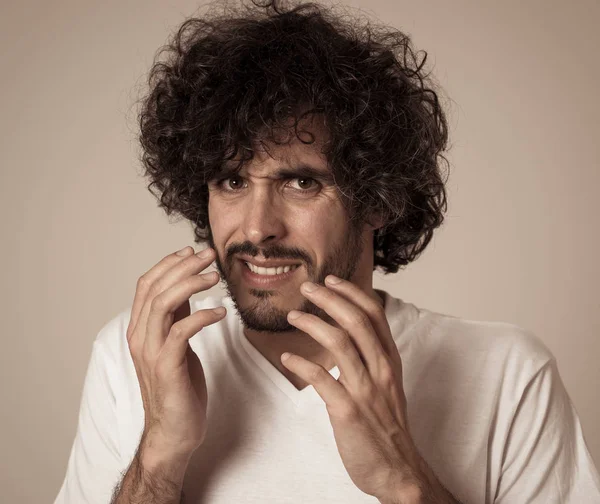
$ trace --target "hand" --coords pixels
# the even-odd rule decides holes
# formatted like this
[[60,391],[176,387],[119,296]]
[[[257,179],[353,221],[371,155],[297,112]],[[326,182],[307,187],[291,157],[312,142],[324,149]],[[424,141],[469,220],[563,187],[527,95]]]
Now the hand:
[[219,278],[218,272],[197,275],[213,262],[214,251],[209,248],[209,255],[203,258],[193,254],[192,247],[186,247],[182,255],[170,254],[143,275],[138,280],[127,333],[128,344],[140,386],[145,416],[143,440],[148,440],[158,450],[164,450],[173,455],[191,455],[203,442],[206,432],[207,387],[202,366],[198,358],[189,345],[189,339],[203,328],[223,318],[226,312],[224,307],[222,313],[212,309],[199,310],[191,315],[189,299],[194,293],[206,290],[215,285]]
[[381,501],[398,502],[398,495],[404,495],[407,502],[425,476],[421,473],[424,464],[410,436],[407,420],[406,401],[403,386],[401,359],[395,344],[382,306],[351,282],[341,280],[336,284],[329,284],[332,274],[326,278],[327,287],[319,286],[312,293],[304,289],[310,282],[303,283],[301,291],[310,301],[324,310],[340,326],[336,328],[314,315],[293,310],[287,315],[290,323],[313,338],[332,353],[341,375],[337,381],[321,366],[294,354],[285,361],[282,355],[282,365],[314,387],[326,404],[338,450],[348,474],[359,489]]

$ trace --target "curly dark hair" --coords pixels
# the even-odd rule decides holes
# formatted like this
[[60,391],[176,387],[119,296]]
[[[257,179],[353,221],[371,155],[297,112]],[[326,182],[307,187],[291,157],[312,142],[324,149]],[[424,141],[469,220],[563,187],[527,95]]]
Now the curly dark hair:
[[275,0],[262,5],[253,0],[251,6],[241,4],[241,11],[222,1],[223,13],[213,9],[201,17],[189,17],[157,53],[148,77],[149,91],[142,99],[139,119],[144,173],[151,181],[147,189],[157,197],[168,216],[174,212],[193,223],[196,243],[205,242],[211,235],[208,216],[208,182],[220,176],[226,163],[242,152],[236,171],[253,158],[255,142],[267,140],[277,143],[274,130],[288,130],[292,118],[297,138],[311,144],[298,135],[297,124],[307,114],[321,114],[331,138],[323,152],[351,222],[363,222],[376,211],[385,224],[373,232],[374,264],[390,274],[417,258],[429,243],[435,229],[442,224],[447,205],[441,166],[450,164],[442,154],[448,143],[447,122],[430,75],[423,70],[428,53],[414,50],[409,36],[395,29],[335,15],[334,10],[315,3],[286,6]]

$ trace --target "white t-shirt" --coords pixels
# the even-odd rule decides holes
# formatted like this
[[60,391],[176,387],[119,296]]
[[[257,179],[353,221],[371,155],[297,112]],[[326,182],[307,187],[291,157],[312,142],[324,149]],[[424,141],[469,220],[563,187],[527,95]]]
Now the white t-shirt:
[[[560,378],[554,356],[534,334],[509,323],[471,321],[425,310],[379,291],[384,296],[386,316],[401,356],[410,429],[418,450],[445,487],[463,504],[600,504],[600,479],[585,443],[578,416]],[[230,297],[192,300],[192,311],[226,305],[228,316],[192,337],[189,343],[202,362],[208,386],[208,430],[204,444],[194,453],[184,481],[185,504],[313,504],[377,504],[377,499],[360,491],[349,478],[337,450],[325,404],[311,385],[299,391],[247,340]],[[104,325],[94,342],[81,398],[78,426],[64,480],[54,504],[109,504],[114,489],[126,472],[137,449],[144,425],[144,413],[138,381],[125,336],[131,307]],[[337,366],[329,372],[336,378],[340,377]]]

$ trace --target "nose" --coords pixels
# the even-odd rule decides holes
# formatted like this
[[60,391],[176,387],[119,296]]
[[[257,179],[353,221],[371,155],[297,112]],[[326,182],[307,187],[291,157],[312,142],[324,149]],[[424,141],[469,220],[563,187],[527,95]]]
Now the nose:
[[283,238],[285,231],[285,227],[283,219],[283,210],[274,199],[269,187],[255,187],[245,203],[243,225],[243,232],[248,240],[254,244],[259,245],[269,241],[278,241]]

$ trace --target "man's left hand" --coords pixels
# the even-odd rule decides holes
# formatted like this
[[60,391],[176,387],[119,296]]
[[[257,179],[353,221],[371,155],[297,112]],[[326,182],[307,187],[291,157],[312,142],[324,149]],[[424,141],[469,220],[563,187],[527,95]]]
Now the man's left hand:
[[[402,363],[382,306],[353,283],[328,275],[325,286],[319,285],[312,293],[304,288],[313,284],[305,281],[300,291],[313,303],[324,310],[340,326],[336,328],[314,315],[294,310],[288,314],[288,322],[313,338],[331,353],[341,372],[337,381],[323,367],[294,354],[281,362],[285,367],[311,385],[325,402],[332,426],[337,447],[350,478],[360,490],[386,503],[418,502],[425,486],[429,485],[432,474],[413,443],[407,422],[407,405],[403,386]],[[328,281],[333,278],[340,281],[334,284]]]

